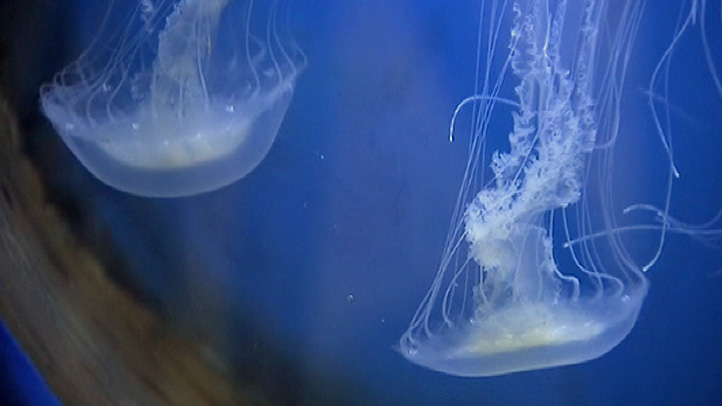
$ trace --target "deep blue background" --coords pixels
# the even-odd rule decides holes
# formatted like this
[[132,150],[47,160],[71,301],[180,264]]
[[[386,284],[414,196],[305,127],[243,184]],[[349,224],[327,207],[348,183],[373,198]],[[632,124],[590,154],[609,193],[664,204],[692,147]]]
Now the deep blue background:
[[[89,207],[101,230],[110,230],[129,270],[117,277],[180,326],[209,335],[240,368],[253,357],[252,345],[259,339],[279,352],[304,378],[298,385],[338,384],[349,388],[349,403],[397,405],[481,404],[670,405],[716,405],[722,397],[722,254],[689,237],[671,236],[659,264],[650,271],[651,289],[637,325],[628,338],[603,358],[579,365],[482,379],[461,379],[412,366],[393,349],[434,276],[466,161],[466,140],[448,143],[448,120],[457,102],[472,93],[478,1],[296,0],[293,30],[309,61],[275,145],[263,163],[246,178],[220,191],[188,199],[160,200],[135,198],[104,187],[71,161],[60,177],[73,180],[65,187]],[[691,35],[680,47],[670,73],[670,104],[675,113],[674,151],[682,176],[675,189],[672,211],[677,217],[699,222],[712,216],[722,203],[722,136],[722,104],[708,83],[697,36]],[[644,95],[652,68],[670,41],[680,13],[678,1],[651,3],[642,23],[626,89],[624,124],[628,138],[620,142],[619,194],[628,193],[629,205],[648,195],[658,196],[664,183],[662,150],[652,131]],[[6,334],[2,337],[3,363],[13,376],[25,376]],[[35,381],[19,378],[20,386],[10,391],[4,378],[0,387],[10,396],[22,396],[24,384],[35,385]],[[79,31],[98,23],[94,13],[77,14]],[[714,51],[721,51],[719,19],[711,28]],[[298,402],[321,403],[312,393]],[[72,7],[85,10],[87,3],[78,0]]]

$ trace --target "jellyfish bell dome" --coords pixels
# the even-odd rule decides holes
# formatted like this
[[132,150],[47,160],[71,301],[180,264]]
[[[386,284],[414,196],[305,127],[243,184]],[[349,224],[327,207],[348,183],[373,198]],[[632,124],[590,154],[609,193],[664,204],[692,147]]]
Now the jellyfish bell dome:
[[[561,273],[554,263],[546,230],[540,227],[531,227],[510,238],[499,241],[501,251],[508,249],[515,257],[484,263],[482,272],[497,272],[501,275],[483,276],[486,280],[473,287],[470,292],[447,290],[438,299],[447,314],[435,320],[433,310],[429,310],[423,323],[413,327],[402,337],[400,351],[408,360],[433,370],[459,376],[488,376],[581,363],[602,356],[620,343],[634,327],[648,289],[648,283],[641,271],[629,275],[630,279],[585,280]],[[581,295],[579,283],[599,283],[592,290],[593,294]],[[465,305],[451,296],[468,294]]]
[[[473,216],[473,204],[467,212],[466,238],[470,245],[466,253],[459,246],[442,259],[442,266],[450,267],[440,272],[406,333],[401,337],[399,350],[409,361],[437,371],[459,376],[490,376],[580,363],[602,356],[618,345],[634,327],[648,290],[648,282],[641,269],[630,263],[624,264],[629,269],[610,271],[592,268],[590,261],[600,251],[583,251],[596,249],[591,246],[577,247],[581,267],[576,270],[563,270],[553,255],[553,241],[548,230],[538,221],[514,221],[514,225],[497,227]],[[462,261],[463,255],[471,257]]]
[[93,175],[114,188],[137,195],[159,197],[188,196],[218,189],[244,177],[260,163],[271,148],[292,98],[297,77],[305,65],[305,57],[287,32],[285,8],[277,1],[256,3],[252,0],[142,0],[130,12],[129,17],[120,24],[112,24],[114,8],[106,18],[106,23],[95,41],[78,59],[56,75],[53,81],[40,89],[42,110],[72,152]]

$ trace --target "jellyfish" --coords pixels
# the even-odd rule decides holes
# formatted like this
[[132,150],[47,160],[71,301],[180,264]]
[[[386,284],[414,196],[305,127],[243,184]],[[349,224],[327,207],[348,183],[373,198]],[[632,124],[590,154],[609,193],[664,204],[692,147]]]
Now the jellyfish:
[[[654,136],[665,160],[667,188],[659,205],[639,203],[616,211],[613,183],[615,147],[620,137],[626,74],[645,5],[643,0],[618,2],[601,0],[519,0],[480,2],[475,93],[458,104],[451,118],[450,142],[460,137],[462,112],[470,112],[468,162],[437,275],[397,347],[409,361],[446,374],[462,376],[490,376],[580,363],[602,356],[620,343],[634,327],[650,285],[645,272],[656,264],[669,231],[692,234],[700,230],[675,220],[669,213],[672,182],[678,175],[672,152],[671,139],[656,108],[651,109],[659,132]],[[657,87],[678,40],[698,19],[705,2],[692,2],[692,10],[678,29],[674,40],[655,70],[650,87]],[[488,152],[498,115],[509,112],[507,150]],[[653,232],[653,248],[642,260],[632,252],[627,235]],[[656,222],[622,225],[619,218],[638,210],[655,214]],[[710,64],[710,73],[717,84],[716,68]]]
[[287,13],[283,12],[278,0],[259,5],[250,0],[142,0],[129,11],[129,18],[122,20],[125,9],[109,12],[99,36],[80,57],[56,75],[52,82],[42,86],[40,92],[41,108],[74,156],[99,180],[119,190],[142,196],[163,197],[189,196],[221,188],[247,175],[262,161],[271,148],[290,103],[298,76],[305,65],[305,56],[288,33]]

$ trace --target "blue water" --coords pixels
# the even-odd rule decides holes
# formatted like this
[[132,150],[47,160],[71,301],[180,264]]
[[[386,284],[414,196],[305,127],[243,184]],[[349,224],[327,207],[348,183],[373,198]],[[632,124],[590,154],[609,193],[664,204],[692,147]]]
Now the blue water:
[[[293,29],[309,61],[274,147],[261,165],[245,179],[217,192],[186,199],[160,200],[137,198],[111,190],[77,167],[75,187],[111,231],[129,271],[118,278],[184,328],[209,333],[241,370],[252,356],[253,342],[262,341],[283,356],[303,377],[298,386],[342,386],[347,404],[412,405],[719,405],[722,392],[722,252],[688,236],[671,235],[659,263],[647,273],[652,286],[638,322],[627,339],[603,358],[579,365],[482,379],[454,378],[411,365],[393,349],[430,284],[438,265],[466,160],[466,143],[448,143],[448,122],[455,105],[473,90],[478,1],[362,1],[296,0]],[[671,105],[680,123],[674,134],[675,159],[682,176],[675,187],[672,214],[697,223],[713,216],[722,202],[722,136],[722,103],[701,74],[706,67],[694,55],[699,52],[699,40],[688,40],[678,51],[679,62],[671,68]],[[670,41],[680,13],[678,1],[651,3],[643,20],[625,94],[630,99],[629,126],[642,135],[620,151],[618,160],[627,167],[619,180],[631,199],[661,193],[665,158],[647,117],[644,94],[652,68]],[[317,392],[299,390],[297,404],[324,404]],[[722,53],[722,37],[718,19],[711,46]]]

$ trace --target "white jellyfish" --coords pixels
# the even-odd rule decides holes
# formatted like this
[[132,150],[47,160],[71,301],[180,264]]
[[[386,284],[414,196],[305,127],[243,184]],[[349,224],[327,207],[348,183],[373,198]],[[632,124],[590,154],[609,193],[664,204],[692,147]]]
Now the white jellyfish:
[[[672,181],[677,174],[668,135],[658,123],[658,133],[648,137],[666,150],[668,187],[659,206],[640,204],[616,212],[612,181],[615,148],[620,132],[625,77],[645,5],[645,0],[612,1],[600,0],[520,0],[512,1],[481,1],[475,94],[459,103],[451,120],[450,139],[458,138],[460,112],[471,112],[469,158],[441,263],[431,286],[399,343],[399,351],[410,361],[444,373],[463,376],[488,376],[578,363],[602,356],[622,341],[635,324],[649,286],[644,273],[657,262],[667,233],[672,231],[692,234],[705,232],[675,220],[669,214]],[[507,152],[494,152],[488,165],[485,158],[492,133],[490,123],[507,110],[512,110]],[[624,233],[654,233],[654,248],[647,259],[640,260],[625,246]],[[657,214],[657,223],[621,225],[618,217],[637,210]],[[679,26],[675,39],[689,31],[704,2],[693,2],[692,10]],[[672,43],[654,73],[651,88],[655,86],[676,43]],[[659,122],[659,116],[653,109],[651,115]],[[714,67],[710,75],[718,83]]]
[[261,162],[271,147],[289,105],[299,73],[305,65],[305,57],[287,32],[286,14],[281,12],[278,0],[259,5],[250,0],[140,0],[118,30],[117,20],[123,13],[109,12],[103,30],[79,59],[57,74],[52,83],[43,86],[40,93],[42,110],[75,156],[97,178],[116,189],[143,196],[169,197],[193,195],[223,187],[245,176]]

